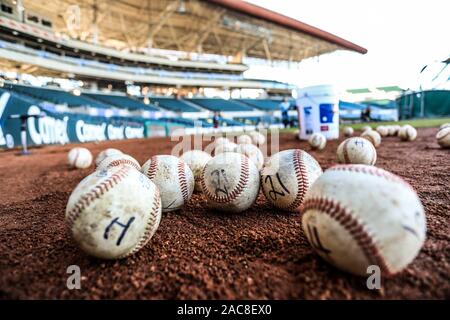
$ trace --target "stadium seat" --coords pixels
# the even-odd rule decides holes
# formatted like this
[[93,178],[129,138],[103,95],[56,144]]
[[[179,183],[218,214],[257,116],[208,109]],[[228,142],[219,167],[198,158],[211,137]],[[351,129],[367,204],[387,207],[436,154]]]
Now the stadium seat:
[[148,111],[158,111],[159,109],[154,106],[150,104],[148,105],[134,98],[122,95],[95,94],[93,93],[83,93],[82,96],[88,97],[99,101],[105,103],[112,105],[118,108],[123,108],[127,109],[131,111],[139,110]]
[[202,107],[212,111],[254,111],[254,108],[244,104],[236,101],[220,99],[216,98],[196,98],[187,100]]
[[150,102],[159,107],[168,110],[176,112],[197,112],[201,111],[200,109],[193,106],[180,99],[172,98],[164,98],[150,97]]

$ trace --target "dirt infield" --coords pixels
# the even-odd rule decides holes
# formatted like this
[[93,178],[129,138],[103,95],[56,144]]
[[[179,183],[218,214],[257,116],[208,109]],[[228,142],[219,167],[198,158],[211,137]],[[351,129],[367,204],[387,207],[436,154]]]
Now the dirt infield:
[[[65,228],[64,213],[69,195],[78,182],[94,169],[70,170],[66,164],[66,154],[74,145],[45,147],[32,150],[33,154],[27,157],[18,157],[13,150],[0,153],[0,299],[44,298],[179,299],[297,299],[450,298],[450,151],[439,148],[434,139],[436,129],[419,129],[418,139],[413,142],[402,142],[396,137],[385,138],[378,150],[378,166],[401,176],[417,190],[427,213],[427,240],[418,257],[405,271],[393,278],[383,280],[383,290],[370,291],[365,287],[365,279],[352,276],[335,269],[319,258],[311,249],[302,233],[300,213],[287,214],[270,208],[261,193],[255,206],[242,214],[221,214],[205,210],[205,199],[200,195],[195,195],[186,208],[180,211],[164,214],[160,226],[153,239],[136,255],[120,261],[104,261],[89,257],[78,249]],[[174,144],[167,139],[150,139],[85,144],[95,154],[108,147],[118,148],[134,157],[142,163],[152,155],[169,153]],[[311,151],[305,142],[299,142],[293,134],[283,134],[280,149],[301,148],[311,153],[325,170],[334,163],[338,141],[330,141],[324,151]],[[80,265],[82,277],[81,290],[68,290],[66,286],[68,265]]]

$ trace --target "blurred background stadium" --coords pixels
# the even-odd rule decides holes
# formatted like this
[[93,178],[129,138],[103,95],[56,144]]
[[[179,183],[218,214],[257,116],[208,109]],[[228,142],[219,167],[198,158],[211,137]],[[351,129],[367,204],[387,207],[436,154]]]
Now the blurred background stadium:
[[[285,98],[291,103],[290,120],[293,126],[297,126],[296,89],[295,84],[263,79],[248,78],[247,71],[254,65],[281,65],[295,69],[301,61],[343,49],[365,55],[366,49],[331,33],[247,2],[228,0],[155,0],[149,1],[127,0],[106,1],[98,0],[0,0],[0,147],[13,147],[21,144],[21,123],[14,118],[24,118],[22,128],[27,125],[25,134],[32,145],[148,137],[169,135],[174,129],[184,129],[186,134],[213,131],[212,116],[219,116],[221,131],[253,130],[255,126],[270,127],[281,127],[280,103]],[[450,112],[449,90],[440,89],[412,91],[393,85],[370,88],[345,88],[339,98],[339,116],[341,122],[359,121],[362,110],[370,105],[372,120],[395,120],[416,117],[448,116]],[[429,76],[434,81],[448,81],[448,59],[435,68],[425,67],[419,73],[424,74],[433,69]]]

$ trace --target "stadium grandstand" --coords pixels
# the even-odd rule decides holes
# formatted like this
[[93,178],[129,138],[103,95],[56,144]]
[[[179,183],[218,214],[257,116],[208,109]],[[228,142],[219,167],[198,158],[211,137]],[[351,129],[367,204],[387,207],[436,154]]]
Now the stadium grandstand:
[[[364,54],[366,49],[330,33],[285,16],[242,1],[220,0],[167,0],[149,1],[127,0],[114,1],[90,0],[0,0],[0,146],[12,147],[20,143],[20,123],[7,120],[14,114],[39,114],[40,117],[29,119],[27,133],[32,144],[80,142],[96,140],[120,139],[164,135],[181,128],[187,133],[214,130],[211,119],[214,113],[220,112],[220,123],[222,130],[245,130],[259,125],[280,126],[279,104],[286,96],[295,107],[291,94],[296,87],[288,83],[246,78],[245,73],[249,68],[247,61],[254,59],[267,63],[279,61],[294,62],[339,50],[349,50]],[[359,107],[355,103],[343,107],[349,110]],[[292,109],[291,117],[296,118]]]

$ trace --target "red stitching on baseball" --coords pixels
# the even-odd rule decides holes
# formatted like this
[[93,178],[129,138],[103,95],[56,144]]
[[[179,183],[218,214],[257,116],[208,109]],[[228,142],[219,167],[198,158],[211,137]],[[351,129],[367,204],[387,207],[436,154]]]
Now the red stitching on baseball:
[[152,180],[155,176],[157,171],[158,161],[158,156],[152,156],[150,165],[146,174],[148,178]]
[[180,160],[178,162],[177,168],[178,166],[178,173],[180,188],[184,202],[186,202],[189,200],[189,196],[187,180],[185,172],[185,163]]
[[347,139],[344,143],[343,147],[343,151],[344,161],[346,163],[350,163],[350,161],[348,153],[347,146],[350,141],[350,139]]
[[203,168],[202,178],[201,182],[203,191],[206,196],[211,200],[217,203],[227,203],[233,201],[239,197],[242,193],[244,189],[248,182],[249,174],[249,160],[245,155],[241,155],[241,171],[239,180],[236,186],[228,195],[224,196],[216,196],[215,194],[211,193],[209,189],[207,188],[206,183],[204,177],[207,166]]
[[326,171],[347,171],[351,172],[362,173],[376,176],[393,182],[400,183],[407,187],[411,190],[415,192],[415,191],[410,184],[400,177],[379,168],[371,166],[357,165],[335,165]]
[[298,185],[298,190],[297,195],[293,202],[289,205],[284,208],[285,210],[292,211],[298,209],[301,205],[304,199],[306,193],[308,189],[308,175],[303,159],[303,151],[299,149],[295,149],[293,153],[293,163],[295,171],[297,181]]
[[118,159],[113,161],[106,167],[108,168],[115,167],[123,164],[130,165],[136,169],[140,171],[140,168],[134,161],[126,159]]
[[343,228],[347,230],[363,252],[370,264],[379,266],[384,275],[388,276],[394,274],[393,273],[379,250],[373,237],[365,224],[354,217],[350,210],[346,209],[337,202],[330,199],[319,197],[307,199],[302,206],[302,212],[304,213],[309,210],[317,210],[325,214],[326,214],[340,224]]
[[[443,134],[444,133],[444,129],[446,128],[442,129],[439,131],[438,132],[436,137],[438,141],[442,140],[448,136],[449,134],[450,136],[450,130],[445,134]],[[443,135],[439,137],[441,131]]]
[[158,188],[155,188],[155,194],[153,202],[153,205],[151,209],[150,216],[145,229],[144,233],[134,248],[128,252],[120,256],[119,255],[119,259],[132,255],[138,251],[144,246],[146,245],[148,241],[149,241],[156,231],[154,228],[158,218],[159,209],[161,205],[161,199],[160,194]]
[[73,208],[67,213],[67,217],[66,219],[69,229],[72,229],[73,225],[78,218],[82,211],[87,207],[95,200],[99,198],[107,191],[115,185],[119,183],[121,180],[127,176],[130,169],[129,167],[124,166],[115,173],[108,178],[97,185],[90,191],[85,194],[75,203]]

